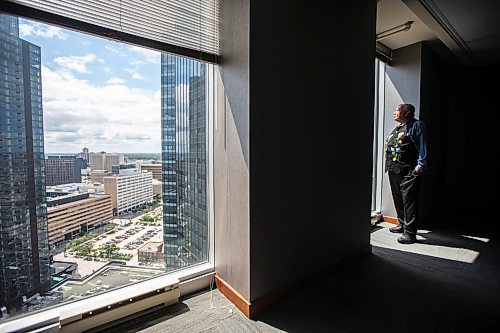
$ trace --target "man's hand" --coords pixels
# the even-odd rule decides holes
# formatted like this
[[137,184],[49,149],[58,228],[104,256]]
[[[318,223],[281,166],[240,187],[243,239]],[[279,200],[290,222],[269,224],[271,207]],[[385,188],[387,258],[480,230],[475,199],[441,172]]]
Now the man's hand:
[[415,168],[415,173],[419,175],[422,174],[422,169],[418,164]]

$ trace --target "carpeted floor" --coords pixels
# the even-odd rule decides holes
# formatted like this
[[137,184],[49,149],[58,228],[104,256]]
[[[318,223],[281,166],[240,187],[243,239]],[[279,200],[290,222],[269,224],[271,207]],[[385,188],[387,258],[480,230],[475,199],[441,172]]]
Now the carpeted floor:
[[[456,232],[436,231],[420,231],[417,244],[401,245],[396,242],[398,235],[388,232],[389,224],[382,223],[372,228],[373,255],[345,266],[318,279],[312,284],[265,311],[254,320],[247,320],[236,308],[231,315],[228,310],[233,307],[217,290],[203,292],[184,299],[178,304],[116,327],[108,332],[140,332],[144,333],[163,332],[388,332],[500,332],[500,234],[483,234],[478,235]],[[212,309],[209,301],[212,295],[213,304],[219,308]]]

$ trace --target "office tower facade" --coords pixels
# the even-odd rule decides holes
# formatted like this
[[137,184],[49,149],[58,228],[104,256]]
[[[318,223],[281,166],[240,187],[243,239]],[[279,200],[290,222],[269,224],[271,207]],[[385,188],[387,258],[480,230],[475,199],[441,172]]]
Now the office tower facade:
[[92,171],[97,170],[105,170],[112,173],[112,166],[117,165],[124,164],[124,154],[99,152],[100,153],[90,153],[89,156],[90,163],[90,167]]
[[86,169],[89,165],[89,149],[87,148],[83,148],[81,152],[76,155],[77,158],[81,158],[82,160],[82,169]]
[[125,163],[124,156],[123,154],[107,153],[105,157],[105,161],[104,170],[107,170],[108,172],[112,172],[112,167],[115,165],[121,165]]
[[163,185],[162,193],[163,203],[164,250],[167,270],[172,270],[208,260],[208,220],[207,197],[207,160],[206,143],[207,139],[206,120],[206,65],[196,61],[168,54],[162,54],[162,70],[161,74],[162,86],[162,151]]
[[98,153],[90,153],[89,155],[89,159],[90,167],[92,171],[97,170],[105,170],[105,159],[106,153],[104,152],[100,152]]
[[70,183],[81,183],[81,171],[83,163],[83,159],[75,156],[67,155],[68,156],[60,155],[55,156],[50,156],[45,160],[45,164],[46,186],[52,186]]
[[124,174],[116,176],[104,177],[104,192],[110,195],[113,210],[115,214],[120,214],[140,207],[145,205],[153,200],[153,194],[152,173],[148,172],[141,173],[138,172],[130,174]]
[[0,306],[4,305],[10,308],[21,306],[23,296],[30,296],[37,292],[42,292],[50,287],[50,260],[47,225],[47,211],[45,197],[44,148],[42,111],[41,52],[39,47],[20,38],[18,19],[7,15],[0,15],[0,90],[0,263]]

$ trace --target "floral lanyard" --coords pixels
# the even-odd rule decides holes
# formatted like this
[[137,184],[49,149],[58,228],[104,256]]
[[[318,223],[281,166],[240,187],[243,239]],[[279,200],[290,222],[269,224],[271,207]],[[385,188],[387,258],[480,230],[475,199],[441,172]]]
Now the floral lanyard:
[[[394,141],[394,146],[390,146],[390,152],[392,156],[392,161],[399,161],[400,157],[401,145],[403,142],[403,138],[406,132],[402,131],[401,132],[397,132],[397,136]],[[396,133],[392,132],[388,137],[385,144],[385,149],[387,152],[388,144],[391,139]],[[405,125],[401,125],[399,129],[403,128],[406,124]]]

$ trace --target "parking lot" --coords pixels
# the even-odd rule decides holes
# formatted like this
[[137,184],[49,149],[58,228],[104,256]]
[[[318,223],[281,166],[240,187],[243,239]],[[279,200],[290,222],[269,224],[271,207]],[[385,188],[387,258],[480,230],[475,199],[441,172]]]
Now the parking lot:
[[[115,226],[114,230],[102,234],[97,237],[87,241],[82,245],[91,245],[93,249],[98,249],[103,247],[108,244],[115,244],[119,249],[115,254],[115,258],[125,258],[131,256],[130,260],[125,261],[127,265],[139,266],[138,259],[138,249],[149,242],[163,242],[163,236],[161,219],[155,222],[145,223],[141,223],[140,218],[146,214],[137,215],[134,217],[124,217],[116,218],[111,221]],[[73,262],[78,262],[78,272],[81,277],[85,277],[99,267],[106,264],[109,260],[105,258],[93,257],[91,256],[84,258],[80,256],[76,256],[68,250],[64,253],[60,253],[54,256],[54,260],[58,261]],[[147,214],[151,216],[157,216],[161,217],[161,207],[160,207]]]
[[93,242],[93,248],[97,249],[107,244],[116,244],[119,248],[118,255],[131,255],[133,256],[129,263],[137,265],[137,249],[150,241],[163,242],[160,223],[152,223],[146,226],[142,225],[132,225],[116,227],[114,233],[104,234],[88,242]]

